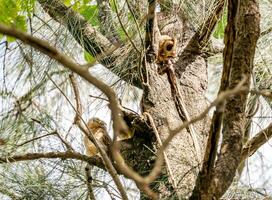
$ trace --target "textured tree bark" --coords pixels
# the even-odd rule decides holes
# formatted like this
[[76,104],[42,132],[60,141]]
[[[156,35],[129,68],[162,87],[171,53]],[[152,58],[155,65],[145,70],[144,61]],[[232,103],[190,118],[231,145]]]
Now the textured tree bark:
[[[157,66],[153,64],[148,65],[149,71],[149,86],[144,90],[143,103],[143,110],[152,116],[163,141],[168,136],[169,132],[169,128],[173,129],[182,124],[175,106],[166,74],[162,76],[157,73]],[[174,178],[177,184],[178,191],[178,195],[185,198],[187,198],[194,185],[195,179],[198,172],[199,165],[191,136],[185,129],[174,138],[166,152],[170,162],[170,166],[174,174]],[[207,81],[205,60],[199,56],[197,66],[195,62],[189,66],[186,71],[187,75],[181,76],[183,79],[178,80],[184,85],[179,88],[182,91],[187,108],[191,115],[191,116],[196,115],[200,107],[205,107],[204,93],[206,85],[205,84],[205,77]],[[173,186],[167,188],[164,180],[168,177],[164,169],[153,188],[160,194],[162,199],[174,199]],[[204,120],[196,125],[199,141],[203,144],[205,137],[205,133],[207,122],[207,120]],[[199,75],[195,72],[199,70],[205,73]],[[204,79],[204,84],[200,81]],[[197,80],[200,76],[201,80]],[[195,101],[191,102],[193,98]]]
[[[205,163],[197,184],[190,199],[219,199],[225,192],[232,182],[238,167],[241,161],[241,156],[243,144],[243,136],[245,131],[246,121],[245,110],[247,99],[247,93],[243,93],[235,95],[226,101],[225,107],[223,107],[222,126],[222,143],[219,155],[214,166],[213,163],[205,173]],[[248,91],[250,87],[250,75],[252,74],[254,57],[257,40],[260,33],[260,29],[259,25],[260,21],[260,17],[258,3],[254,0],[237,1],[229,0],[228,3],[228,23],[225,36],[225,40],[226,46],[224,52],[224,70],[227,70],[226,76],[222,78],[221,86],[232,89],[241,81],[245,79],[243,87]]]

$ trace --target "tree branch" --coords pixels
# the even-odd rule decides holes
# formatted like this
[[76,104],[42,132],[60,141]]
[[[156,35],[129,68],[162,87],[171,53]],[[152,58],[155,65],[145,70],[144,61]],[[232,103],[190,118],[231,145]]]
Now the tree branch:
[[[119,171],[126,176],[133,179],[137,182],[137,181],[145,184],[144,187],[139,184],[138,185],[141,189],[154,199],[158,196],[146,186],[150,183],[147,179],[143,178],[139,175],[132,169],[126,164],[120,152],[120,144],[117,140],[117,137],[123,133],[127,133],[130,131],[128,127],[123,119],[123,114],[120,108],[119,101],[115,93],[110,86],[107,85],[103,82],[92,75],[90,73],[86,67],[76,64],[73,60],[61,53],[56,49],[43,40],[31,36],[25,33],[9,27],[0,24],[0,33],[14,37],[31,46],[59,62],[65,67],[69,69],[79,75],[91,84],[92,84],[102,91],[107,97],[109,100],[109,106],[111,110],[112,116],[114,136],[113,143],[111,149],[112,156]],[[93,141],[96,146],[97,144],[88,134],[88,138]],[[89,131],[86,132],[89,133]]]
[[[210,178],[215,161],[218,150],[218,144],[222,127],[223,119],[223,115],[225,111],[225,102],[221,102],[221,103],[217,105],[212,118],[207,142],[204,156],[202,168],[199,174],[197,179],[197,183],[194,189],[192,197],[193,199],[193,195],[199,195],[198,193],[202,190],[207,190],[207,184],[204,184],[204,181],[206,181]],[[225,46],[223,54],[224,59],[222,76],[221,81],[220,87],[218,92],[218,96],[225,91],[228,87],[231,68],[231,64],[233,53],[234,44],[235,36],[235,23],[236,9],[238,8],[233,8],[232,5],[228,5],[230,10],[232,10],[228,12],[228,23],[226,27],[225,33]]]
[[87,156],[76,152],[68,151],[66,152],[57,152],[37,153],[30,153],[22,154],[6,157],[0,157],[0,163],[11,163],[21,161],[35,160],[44,158],[49,159],[56,159],[58,158],[63,160],[67,159],[71,159],[80,160],[88,163],[91,165],[93,165],[103,169],[105,169],[104,165],[101,159],[97,156],[91,157],[91,158]]
[[71,59],[67,56],[61,53],[55,48],[51,46],[45,41],[29,35],[25,33],[9,27],[0,24],[0,33],[14,37],[31,46],[35,48],[51,58],[57,61],[65,67],[69,69],[79,75],[83,78],[88,82],[92,84],[100,90],[106,95],[109,100],[109,105],[112,111],[113,126],[115,131],[115,138],[121,130],[125,132],[128,131],[128,128],[124,121],[122,117],[122,112],[120,108],[119,101],[115,93],[112,88],[103,82],[92,75],[91,74],[86,67],[77,64]]
[[83,46],[86,51],[87,51],[94,57],[102,53],[107,49],[115,47],[110,43],[106,37],[105,37],[95,29],[79,14],[63,4],[60,0],[39,0],[38,1],[46,12],[55,20],[62,24],[66,26],[70,32],[74,37],[79,44]]
[[[190,199],[196,199],[200,197],[204,199],[218,199],[223,195],[232,182],[241,160],[242,144],[246,118],[245,110],[247,101],[247,93],[239,93],[227,100],[225,105],[221,108],[224,115],[222,123],[222,139],[221,148],[217,159],[214,165],[213,165],[215,158],[211,155],[212,160],[211,164],[208,168],[208,172],[202,171],[198,177],[197,188],[196,186]],[[245,79],[243,86],[245,90],[249,91],[250,85],[250,77],[253,72],[253,61],[258,38],[260,34],[260,23],[259,4],[254,0],[248,0],[242,1],[228,0],[228,25],[225,34],[225,41],[228,42],[224,51],[224,69],[227,64],[229,71],[229,76],[225,77],[227,82],[222,81],[220,90],[224,85],[228,88],[234,88],[243,79]],[[216,148],[209,153],[213,155],[217,153]],[[218,145],[213,143],[213,146]]]
[[[116,49],[117,52],[119,49],[118,45],[116,46],[113,44],[104,36],[88,23],[88,21],[84,19],[85,18],[70,8],[66,6],[59,0],[38,0],[38,1],[46,12],[55,20],[67,27],[69,31],[78,43],[99,62],[112,71],[115,67],[114,62],[116,58],[113,53]],[[134,78],[133,80],[127,76],[127,70],[123,71],[119,71],[117,75],[121,77],[126,81],[133,84],[135,86],[140,88],[141,86],[139,80]]]
[[95,197],[92,185],[92,180],[91,171],[91,167],[88,163],[85,168],[86,184],[87,184],[88,194],[90,200],[95,200]]
[[198,29],[189,42],[185,48],[183,52],[184,53],[188,54],[188,53],[192,54],[201,52],[202,48],[206,46],[214,29],[214,28],[216,25],[222,14],[222,13],[224,6],[224,0],[216,0],[212,6],[211,7],[213,8],[207,19],[204,21],[202,25],[200,25]]
[[157,23],[157,17],[156,12],[157,0],[148,0],[148,12],[146,26],[145,46],[146,50],[147,48],[147,53],[146,53],[148,61],[151,62],[155,61],[156,55],[158,51],[158,47],[159,31]]
[[70,79],[74,92],[77,106],[75,112],[76,110],[75,122],[78,126],[79,128],[90,141],[92,141],[95,146],[99,152],[101,156],[107,170],[111,176],[122,197],[122,199],[127,200],[128,200],[128,198],[125,190],[117,174],[116,170],[107,154],[103,148],[101,143],[96,139],[90,129],[84,121],[82,117],[82,109],[79,91],[79,89],[75,79],[73,75],[70,75]]
[[224,0],[215,0],[214,4],[211,6],[215,9],[213,9],[208,17],[198,29],[195,33],[191,38],[186,46],[181,53],[177,62],[178,64],[175,71],[178,78],[179,76],[180,78],[182,70],[183,71],[185,71],[186,67],[190,64],[195,61],[196,57],[202,53],[202,49],[207,45],[215,26],[220,18],[221,17],[224,6]]
[[270,123],[270,125],[266,128],[261,131],[257,134],[251,139],[247,142],[243,148],[242,152],[242,156],[241,161],[245,160],[246,159],[252,155],[264,144],[270,139],[271,139],[272,135],[272,123]]

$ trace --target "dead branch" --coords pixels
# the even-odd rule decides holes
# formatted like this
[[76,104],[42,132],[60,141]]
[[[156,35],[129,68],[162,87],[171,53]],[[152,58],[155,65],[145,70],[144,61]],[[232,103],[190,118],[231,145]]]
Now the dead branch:
[[[102,91],[107,97],[109,101],[109,106],[112,112],[113,128],[114,134],[114,138],[111,150],[113,157],[120,172],[138,182],[146,183],[145,186],[149,183],[139,175],[136,172],[126,165],[120,153],[120,145],[117,141],[117,136],[122,132],[130,132],[126,124],[123,119],[123,114],[120,108],[119,102],[117,97],[113,89],[100,80],[95,77],[88,71],[88,67],[76,64],[73,60],[61,53],[55,48],[51,46],[45,41],[29,35],[25,33],[9,27],[0,24],[0,33],[14,37],[31,46],[35,48],[51,58],[57,61],[65,67],[69,69],[79,75],[91,84],[92,84]],[[90,133],[90,131],[83,126],[79,126],[82,130],[94,144],[98,146],[98,144]],[[118,175],[114,171],[116,170],[111,166],[111,161],[106,158],[108,158],[105,152],[101,151],[102,158],[104,157],[106,161],[105,164],[110,164],[106,167],[111,167],[112,175]],[[155,199],[158,197],[148,188],[144,187],[140,187],[144,191],[148,193],[148,195]],[[123,186],[119,184],[120,188]],[[74,106],[71,104],[72,108]]]

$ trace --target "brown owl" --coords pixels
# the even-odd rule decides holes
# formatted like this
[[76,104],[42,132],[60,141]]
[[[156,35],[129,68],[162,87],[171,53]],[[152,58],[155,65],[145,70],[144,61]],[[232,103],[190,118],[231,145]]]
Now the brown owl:
[[[106,128],[106,123],[98,118],[92,118],[88,121],[87,125],[96,139],[97,140],[99,141],[105,151],[107,151],[109,146],[111,142],[111,139],[108,134]],[[86,154],[89,156],[93,156],[97,154],[98,152],[98,151],[95,145],[90,141],[86,135],[84,137],[84,143],[86,150]]]
[[159,48],[157,58],[157,63],[160,64],[170,64],[170,60],[176,57],[177,56],[176,49],[177,45],[177,41],[176,38],[173,38],[167,35],[162,35],[159,40]]

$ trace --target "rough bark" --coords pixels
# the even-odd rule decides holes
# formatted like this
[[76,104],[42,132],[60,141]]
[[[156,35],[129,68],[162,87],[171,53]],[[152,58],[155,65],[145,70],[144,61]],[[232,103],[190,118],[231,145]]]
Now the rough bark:
[[[200,173],[199,181],[197,186],[194,190],[191,199],[219,199],[225,192],[232,182],[238,167],[241,161],[241,156],[243,143],[243,137],[246,124],[245,111],[247,99],[247,93],[240,93],[242,94],[235,95],[228,100],[227,99],[223,112],[225,113],[218,118],[218,119],[222,120],[222,142],[220,152],[214,167],[213,165],[215,157],[206,172],[202,170],[205,174],[203,179],[203,173]],[[241,81],[245,79],[243,87],[248,91],[250,87],[250,75],[252,74],[253,66],[253,61],[256,45],[260,32],[259,28],[260,16],[257,2],[255,0],[237,1],[230,0],[228,3],[228,28],[226,30],[225,39],[226,43],[224,61],[226,67],[229,71],[228,75],[222,78],[221,87],[233,88]],[[219,130],[221,126],[219,123]],[[205,171],[205,162],[204,164],[204,169]]]
[[[150,113],[152,116],[163,141],[168,136],[169,132],[169,128],[173,129],[182,124],[176,109],[171,95],[170,86],[166,75],[160,76],[157,72],[156,64],[149,64],[149,85],[144,92],[143,103],[144,111]],[[174,138],[166,152],[172,168],[177,185],[179,196],[183,197],[187,197],[192,188],[198,171],[198,163],[196,157],[192,139],[187,131],[185,129]],[[193,70],[201,70],[206,72],[206,68],[204,59],[199,58],[200,65],[193,64],[187,68],[192,70],[191,76],[187,77],[187,80],[181,82],[186,86],[181,86],[180,88],[183,92],[186,104],[191,115],[198,113],[195,109],[201,105],[205,104],[203,94],[205,89],[199,85],[198,86],[199,81]],[[167,174],[162,174],[158,180],[157,184],[153,186],[161,195],[161,199],[170,199],[171,195],[174,191],[169,190],[170,188],[163,187],[163,178],[167,177]],[[197,125],[199,140],[203,142],[204,137],[202,136],[205,131],[205,124],[202,122]],[[191,98],[196,100],[192,103],[188,104]],[[203,79],[206,77],[206,73],[202,73]]]

